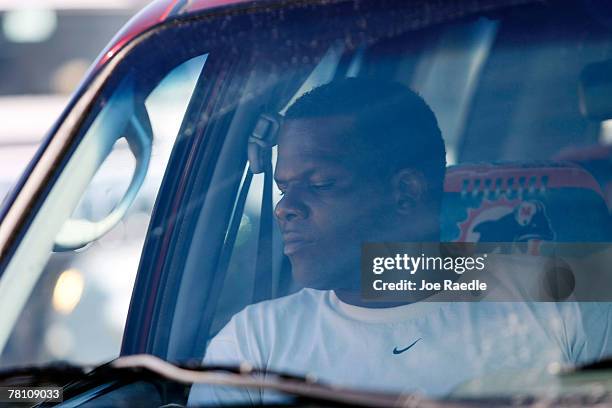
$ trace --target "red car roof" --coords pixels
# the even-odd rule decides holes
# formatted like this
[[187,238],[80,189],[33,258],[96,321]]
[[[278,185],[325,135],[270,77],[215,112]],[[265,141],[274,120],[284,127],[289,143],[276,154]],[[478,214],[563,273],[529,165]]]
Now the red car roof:
[[146,30],[166,20],[170,17],[181,15],[187,15],[199,11],[251,1],[252,2],[257,0],[157,0],[146,7],[133,17],[117,34],[111,41],[100,56],[95,64],[94,72],[98,71],[101,67],[127,43]]

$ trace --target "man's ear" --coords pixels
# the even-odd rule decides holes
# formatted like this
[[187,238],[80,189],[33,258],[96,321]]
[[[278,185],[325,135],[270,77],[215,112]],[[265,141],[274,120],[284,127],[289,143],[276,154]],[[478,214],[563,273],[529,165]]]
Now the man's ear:
[[426,193],[427,187],[426,180],[421,172],[413,169],[402,169],[395,173],[391,180],[393,192],[393,195],[398,212],[402,214],[407,214],[412,212],[422,201]]

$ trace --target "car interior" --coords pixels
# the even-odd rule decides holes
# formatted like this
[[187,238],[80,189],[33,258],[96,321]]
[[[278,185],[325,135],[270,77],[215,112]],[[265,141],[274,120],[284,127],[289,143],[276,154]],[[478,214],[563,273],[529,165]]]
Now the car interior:
[[[363,77],[400,82],[422,95],[437,115],[447,147],[447,167],[441,216],[441,242],[527,243],[527,252],[537,258],[558,243],[603,244],[584,262],[600,266],[589,276],[573,271],[573,289],[556,300],[586,295],[595,283],[602,291],[591,295],[603,299],[611,282],[604,269],[611,256],[612,151],[612,100],[607,96],[612,88],[612,20],[589,2],[490,7],[480,12],[442,15],[437,22],[415,17],[406,8],[391,14],[368,9],[355,16],[346,4],[326,7],[324,20],[316,6],[299,6],[283,12],[283,18],[295,24],[275,24],[273,30],[264,30],[246,14],[236,14],[224,23],[194,19],[154,32],[127,56],[113,78],[138,73],[136,94],[144,98],[166,73],[178,63],[204,54],[207,58],[185,112],[153,212],[142,253],[123,340],[122,355],[145,351],[171,361],[201,361],[211,340],[235,314],[253,303],[287,296],[302,289],[292,278],[290,261],[283,254],[281,237],[272,212],[281,195],[273,180],[277,153],[276,134],[282,115],[297,98],[313,88],[339,78]],[[186,391],[179,387],[157,401],[186,403]],[[153,45],[167,37],[179,48]],[[110,78],[108,89],[121,88],[120,81]]]
[[[612,45],[607,27],[585,30],[584,22],[563,9],[553,18],[543,19],[544,8],[530,12],[465,19],[442,29],[438,26],[418,31],[419,41],[409,41],[416,33],[410,32],[349,50],[334,42],[306,77],[284,87],[285,97],[265,106],[255,124],[256,111],[251,114],[247,160],[260,162],[261,158],[252,154],[253,144],[262,150],[269,149],[274,163],[274,140],[260,141],[275,130],[270,114],[280,112],[304,90],[343,76],[362,76],[392,79],[409,85],[429,100],[441,99],[440,92],[459,89],[453,82],[464,84],[473,71],[435,80],[444,83],[437,89],[426,86],[422,65],[429,64],[429,75],[445,72],[444,64],[451,65],[464,58],[478,73],[478,82],[452,96],[463,103],[441,103],[441,110],[431,103],[443,129],[445,123],[453,123],[461,130],[451,129],[454,139],[449,140],[443,130],[449,153],[441,222],[442,242],[529,242],[529,252],[538,255],[547,242],[605,243],[610,241],[610,209],[607,204],[605,175],[610,175],[610,156],[604,156],[605,144],[601,122],[612,114],[612,106],[605,106],[604,97],[597,98],[596,83],[604,87],[608,74],[597,68],[601,60],[609,57]],[[248,172],[243,161],[239,173],[234,173],[231,180],[239,182],[230,222],[219,226],[218,209],[205,207],[199,217],[207,224],[195,226],[174,310],[167,349],[160,349],[168,358],[179,359],[203,355],[206,343],[236,313],[249,304],[290,294],[300,289],[292,280],[289,261],[282,254],[279,232],[269,218],[272,206],[279,198],[270,180],[271,168]],[[225,234],[227,229],[224,248],[206,248],[205,241],[215,229]],[[206,260],[213,259],[213,253],[220,253],[216,271],[210,267],[211,276],[205,278]],[[211,186],[227,183],[229,178],[217,167]],[[470,55],[485,47],[485,62],[474,62]],[[193,288],[205,291],[200,305],[194,305]],[[450,46],[457,55],[450,61],[440,60]],[[262,258],[266,258],[268,275],[260,275]],[[237,128],[244,147],[245,124]],[[205,310],[197,319],[193,319],[193,310]],[[219,163],[228,163],[221,150]],[[226,138],[233,137],[234,122]],[[591,37],[577,35],[581,29]],[[447,41],[450,32],[454,43]]]

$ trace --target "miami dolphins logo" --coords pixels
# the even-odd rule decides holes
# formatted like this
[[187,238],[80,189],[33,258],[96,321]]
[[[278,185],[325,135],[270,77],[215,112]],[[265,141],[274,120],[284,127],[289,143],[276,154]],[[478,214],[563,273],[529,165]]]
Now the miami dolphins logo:
[[[484,200],[477,209],[469,209],[467,219],[459,224],[461,234],[459,238],[459,242],[518,242],[535,243],[554,240],[554,233],[543,202],[536,200],[522,200],[518,199],[510,200],[504,197],[496,201]],[[537,248],[533,249],[537,252]]]

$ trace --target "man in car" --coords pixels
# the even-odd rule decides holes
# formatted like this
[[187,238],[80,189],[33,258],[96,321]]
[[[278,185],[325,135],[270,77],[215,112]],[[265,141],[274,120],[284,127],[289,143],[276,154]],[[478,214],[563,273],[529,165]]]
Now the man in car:
[[[285,254],[290,258],[294,280],[305,289],[292,295],[252,305],[235,315],[210,343],[205,356],[205,364],[236,364],[247,362],[257,368],[312,375],[332,384],[377,390],[420,392],[430,396],[444,395],[470,379],[501,370],[513,370],[536,367],[544,370],[551,365],[583,361],[607,354],[605,335],[587,343],[576,305],[509,303],[472,303],[432,302],[416,297],[406,304],[390,304],[362,301],[360,282],[360,249],[364,242],[434,242],[440,239],[439,224],[445,168],[445,146],[434,114],[422,98],[402,85],[362,79],[346,79],[323,85],[302,96],[287,110],[278,136],[278,158],[274,177],[283,196],[274,211],[283,237]],[[261,402],[273,397],[262,391],[212,388],[195,385],[189,402]],[[607,319],[603,313],[593,319]]]

